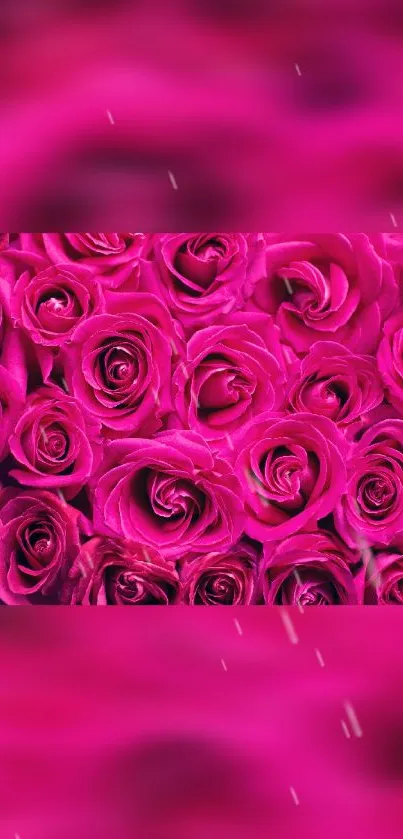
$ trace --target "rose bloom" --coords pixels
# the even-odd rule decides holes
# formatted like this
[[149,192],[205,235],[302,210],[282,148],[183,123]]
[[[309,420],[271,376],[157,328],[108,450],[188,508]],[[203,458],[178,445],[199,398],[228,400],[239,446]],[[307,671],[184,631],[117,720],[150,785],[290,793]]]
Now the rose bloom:
[[86,268],[99,279],[102,285],[109,288],[117,288],[127,281],[133,280],[136,285],[138,281],[138,258],[142,251],[145,235],[137,233],[20,233],[20,239],[21,249],[45,255],[51,263],[72,263],[77,267],[77,263]]
[[341,426],[345,427],[358,420],[369,411],[380,405],[383,400],[383,389],[375,361],[370,357],[357,355],[341,345],[330,341],[317,341],[303,360],[291,383],[288,395],[288,405],[295,411],[307,411],[328,417]]
[[333,524],[328,525],[328,518],[325,526],[320,525],[320,528],[310,531],[306,535],[305,547],[308,547],[321,555],[324,559],[342,566],[347,565],[354,574],[357,569],[362,563],[362,554],[360,550],[347,545],[337,532],[333,528]]
[[193,558],[188,562],[184,564],[181,570],[181,578],[183,587],[182,602],[188,605],[249,605],[255,602],[258,567],[260,555],[257,549],[242,539],[241,541],[222,552],[214,552]]
[[207,233],[195,234],[175,234],[155,235],[150,238],[148,259],[141,262],[141,272],[148,287],[155,289],[155,293],[163,296],[173,314],[190,332],[196,327],[209,325],[221,315],[239,309],[252,291],[255,282],[264,274],[264,240],[260,234],[221,233],[213,234]]
[[240,538],[244,522],[241,488],[228,462],[213,455],[206,442],[198,435],[189,431],[164,431],[150,439],[139,438],[113,441],[107,446],[100,472],[94,480],[94,526],[98,532],[112,532],[132,541],[148,544],[160,550],[164,557],[175,558],[190,552],[206,553],[212,550],[224,550]]
[[265,546],[261,578],[259,584],[263,600],[266,605],[308,606],[323,605],[357,605],[358,599],[354,578],[346,562],[337,553],[322,549],[321,539],[314,533],[298,533],[276,544],[272,543]]
[[153,548],[110,538],[96,536],[85,543],[82,547],[79,555],[71,568],[61,596],[61,603],[72,605],[167,605],[176,602],[180,588],[179,577],[173,564],[165,562]]
[[104,311],[104,300],[102,290],[98,282],[91,272],[79,266],[58,264],[54,266],[46,267],[36,273],[26,270],[21,273],[14,286],[12,297],[12,317],[15,323],[24,328],[34,343],[48,347],[59,347],[69,340],[75,327],[93,314]]
[[382,323],[392,312],[397,302],[397,287],[391,265],[377,253],[368,236],[362,233],[347,236],[343,234],[321,234],[281,238],[267,247],[265,277],[257,284],[253,300],[258,308],[275,316],[283,337],[299,354],[305,354],[316,340],[328,340],[337,341],[355,352],[372,353],[378,345]]
[[372,237],[376,244],[377,249],[379,253],[395,265],[400,267],[403,266],[403,236],[399,233],[390,233],[380,233],[376,234]]
[[376,552],[368,551],[368,557],[359,576],[359,585],[362,592],[362,600],[365,605],[403,605],[403,564],[402,543],[400,546],[396,546]]
[[58,603],[63,580],[79,551],[78,512],[49,492],[39,490],[25,491],[7,489],[0,492],[0,600],[9,605],[16,605],[50,603]]
[[236,461],[235,471],[243,487],[247,518],[246,532],[250,537],[264,542],[284,538],[323,517],[331,512],[345,488],[346,476],[344,462],[347,444],[343,436],[334,423],[326,418],[307,413],[275,417],[265,414],[259,416],[240,432],[236,447],[241,449]]
[[168,313],[153,295],[137,295],[113,294],[108,299],[108,313],[89,318],[76,329],[64,360],[66,378],[71,390],[84,409],[100,420],[107,432],[124,434],[138,432],[150,435],[161,426],[161,417],[171,409],[171,361],[172,349],[170,336],[174,330]]
[[[13,325],[11,319],[11,310],[13,295],[13,291],[16,278],[13,262],[10,262],[7,256],[9,252],[9,246],[8,241],[3,241],[3,248],[0,244],[0,275],[1,279],[0,286],[0,344],[1,356],[3,353],[3,344],[6,337],[12,330]],[[9,234],[1,234],[5,236]],[[4,365],[3,358],[1,360]]]
[[366,539],[375,544],[389,544],[395,536],[403,531],[402,515],[403,507],[403,420],[389,419],[377,423],[366,430],[359,441],[351,449],[347,465],[347,483],[345,492],[335,511],[335,518],[338,530],[344,539],[351,545],[355,545]]
[[384,335],[379,347],[377,357],[378,366],[384,383],[387,390],[387,395],[389,400],[399,413],[403,415],[403,310],[400,311],[388,319],[384,325]]
[[10,475],[20,483],[26,486],[63,489],[67,499],[73,498],[89,479],[100,460],[102,453],[99,438],[100,423],[84,417],[78,403],[58,387],[53,385],[40,387],[28,397],[24,410],[9,441],[11,453],[19,465],[10,471]]
[[9,449],[9,438],[14,429],[18,418],[23,409],[25,400],[25,391],[18,376],[17,376],[0,363],[0,459],[4,458],[8,453]]
[[210,327],[197,331],[189,340],[186,349],[186,360],[178,364],[173,380],[173,393],[176,410],[184,425],[197,431],[208,440],[224,437],[243,425],[254,416],[265,410],[278,410],[282,405],[284,398],[285,371],[277,329],[270,318],[251,312],[234,314],[228,317],[224,324]]

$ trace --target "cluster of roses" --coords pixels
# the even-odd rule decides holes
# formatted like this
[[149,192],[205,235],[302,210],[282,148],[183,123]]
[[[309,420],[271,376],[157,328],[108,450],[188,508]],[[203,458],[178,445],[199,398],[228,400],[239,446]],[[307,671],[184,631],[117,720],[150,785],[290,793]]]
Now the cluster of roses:
[[190,234],[0,234],[0,460],[0,600],[5,604],[287,604],[291,605],[403,603],[403,237],[386,235]]

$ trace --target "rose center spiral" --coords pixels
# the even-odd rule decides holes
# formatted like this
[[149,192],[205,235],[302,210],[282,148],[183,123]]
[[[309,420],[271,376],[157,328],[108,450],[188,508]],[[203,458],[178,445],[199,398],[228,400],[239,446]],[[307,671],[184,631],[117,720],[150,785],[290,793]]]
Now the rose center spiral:
[[139,362],[136,356],[134,347],[119,346],[110,349],[105,353],[103,366],[104,368],[104,377],[108,385],[113,388],[118,388],[133,383],[137,377],[139,372]]
[[44,454],[51,459],[62,460],[66,457],[69,447],[69,440],[66,431],[58,424],[54,424],[54,425],[41,429],[41,449]]
[[373,475],[364,477],[359,486],[358,496],[358,500],[362,509],[368,514],[375,516],[382,514],[392,507],[396,499],[397,493],[396,487],[391,477],[387,479],[383,476]]

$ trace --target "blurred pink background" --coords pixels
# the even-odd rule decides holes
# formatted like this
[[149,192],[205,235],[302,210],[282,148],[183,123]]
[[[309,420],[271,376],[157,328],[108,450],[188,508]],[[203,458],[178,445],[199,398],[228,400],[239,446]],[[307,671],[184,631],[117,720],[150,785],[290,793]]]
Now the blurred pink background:
[[403,137],[402,133],[403,15],[401,0],[216,0],[176,0],[168,5],[160,1],[103,0],[15,0],[0,10],[1,87],[2,91],[0,146],[1,174],[0,217],[3,230],[129,229],[151,230],[238,229],[277,229],[300,226],[316,229],[395,229],[403,220]]
[[310,610],[250,609],[187,610],[86,610],[82,611],[11,609],[1,611],[0,772],[0,836],[24,839],[135,837],[141,839],[232,839],[300,836],[398,839],[401,835],[401,800],[403,776],[403,744],[401,612],[391,609],[318,608]]

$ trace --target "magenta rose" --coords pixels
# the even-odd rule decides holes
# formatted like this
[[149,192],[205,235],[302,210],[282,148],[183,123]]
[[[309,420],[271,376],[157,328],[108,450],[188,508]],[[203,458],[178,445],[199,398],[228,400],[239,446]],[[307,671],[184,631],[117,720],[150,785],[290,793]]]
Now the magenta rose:
[[351,449],[347,465],[347,481],[346,490],[335,511],[337,527],[343,538],[351,545],[359,544],[360,539],[364,538],[375,544],[389,544],[396,535],[403,532],[403,420],[391,419],[379,422],[365,431],[360,440]]
[[108,433],[123,434],[139,432],[151,434],[161,426],[161,419],[171,408],[171,356],[173,351],[168,327],[153,321],[153,307],[164,310],[152,295],[128,295],[132,308],[128,310],[125,295],[115,294],[108,299],[108,313],[89,318],[74,331],[71,344],[65,356],[65,372],[69,387],[85,410],[99,419]]
[[111,442],[106,449],[100,473],[94,481],[95,508],[94,513],[95,530],[112,532],[129,540],[155,546],[165,557],[174,558],[193,552],[206,553],[212,550],[224,550],[240,538],[244,522],[241,487],[233,474],[230,464],[213,455],[206,442],[198,435],[189,431],[164,431],[150,439],[135,438]]
[[357,355],[341,345],[330,341],[320,341],[315,343],[301,363],[300,368],[291,382],[288,397],[289,407],[295,411],[306,411],[328,417],[343,428],[359,420],[368,412],[380,405],[383,400],[383,389],[375,361],[370,357]]
[[256,286],[254,302],[259,308],[274,315],[283,337],[298,353],[305,354],[316,340],[334,340],[359,353],[371,353],[377,348],[382,324],[397,304],[397,287],[391,265],[378,254],[368,236],[362,233],[347,236],[343,234],[320,234],[291,237],[278,237],[278,241],[269,245],[266,252],[266,276]]
[[400,311],[388,319],[384,325],[384,336],[381,342],[378,350],[377,359],[379,370],[387,390],[387,395],[389,400],[400,414],[403,414],[403,310]]
[[28,269],[22,272],[14,286],[12,298],[12,317],[15,323],[24,328],[33,342],[46,347],[59,347],[69,341],[74,329],[92,315],[104,311],[104,300],[102,290],[97,280],[91,272],[79,266],[59,264],[45,268],[34,274]]
[[243,539],[241,541],[222,552],[214,552],[195,557],[183,565],[181,572],[181,578],[183,587],[182,596],[182,602],[188,605],[249,605],[254,603],[256,594],[256,585],[260,555],[257,549]]
[[359,584],[362,591],[362,602],[366,605],[403,605],[403,562],[402,543],[400,545],[374,552],[368,551],[367,559],[359,576]]
[[63,489],[67,499],[73,498],[90,478],[102,455],[99,439],[100,423],[84,417],[77,401],[55,385],[40,387],[28,397],[24,410],[10,438],[10,451],[19,465],[11,470],[10,475],[20,483],[26,486]]
[[245,314],[236,313],[228,318],[225,324],[210,327],[197,331],[190,339],[186,348],[186,361],[178,364],[173,380],[173,393],[176,410],[184,426],[196,430],[208,440],[226,437],[254,416],[265,410],[278,410],[282,405],[284,397],[285,370],[277,329],[269,318],[253,312]]
[[296,534],[278,543],[272,543],[265,546],[262,572],[259,584],[263,600],[266,605],[304,606],[327,605],[353,605],[359,602],[354,578],[348,565],[344,560],[342,553],[331,549],[331,545],[326,544],[327,538],[323,539],[318,532]]
[[17,376],[0,364],[0,459],[7,455],[9,450],[9,440],[10,436],[14,430],[17,420],[23,409],[25,400],[25,390],[22,386],[18,376]]
[[235,471],[242,484],[247,518],[245,531],[250,537],[264,542],[284,538],[324,517],[331,512],[345,488],[346,476],[344,461],[346,454],[346,441],[334,423],[326,418],[307,413],[299,413],[293,415],[273,417],[268,414],[261,415],[251,422],[239,435],[240,452],[236,461]]
[[371,237],[374,242],[376,242],[376,246],[379,253],[398,267],[403,267],[403,237],[401,233],[389,233],[379,233],[375,234]]
[[79,552],[79,534],[77,524],[79,513],[51,493],[44,491],[27,491],[5,490],[0,494],[0,600],[9,605],[22,605],[59,602],[60,593],[64,578]]
[[127,281],[134,281],[134,285],[138,285],[138,259],[143,249],[144,235],[140,233],[42,233],[37,234],[25,233],[20,233],[20,242],[23,250],[35,252],[46,256],[49,261],[55,264],[62,263],[73,263],[77,268],[77,263],[86,268],[106,287],[117,288]]
[[85,543],[71,568],[61,596],[62,603],[72,605],[168,605],[176,602],[180,588],[179,577],[173,564],[165,562],[153,548],[110,538],[97,536]]
[[186,327],[191,330],[196,326],[209,325],[221,315],[239,309],[252,291],[254,283],[263,275],[264,262],[263,257],[264,239],[257,234],[223,233],[211,233],[165,234],[151,237],[151,249],[148,260],[142,261],[141,268],[146,283],[164,297],[172,313]]

